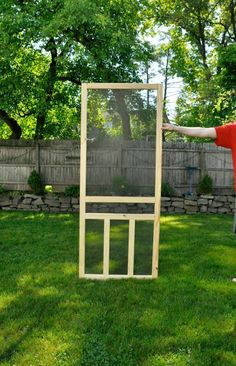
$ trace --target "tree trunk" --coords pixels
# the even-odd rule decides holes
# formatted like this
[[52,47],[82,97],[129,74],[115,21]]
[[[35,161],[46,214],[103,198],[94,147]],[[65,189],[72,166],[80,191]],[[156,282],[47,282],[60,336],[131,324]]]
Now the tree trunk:
[[[165,69],[165,73],[164,78],[165,76],[164,83],[164,89],[163,106],[163,122],[166,123],[170,123],[167,113],[166,109],[167,97],[168,81],[169,69],[170,53],[170,49],[167,50],[166,60]],[[166,141],[165,137],[165,133],[164,132],[162,133],[163,141]]]
[[117,110],[121,118],[122,122],[123,136],[124,140],[131,140],[132,138],[130,123],[130,118],[126,103],[124,97],[124,92],[120,90],[113,90],[113,93],[116,99],[117,105]]
[[0,110],[0,119],[6,123],[10,128],[12,132],[10,136],[10,139],[20,139],[22,133],[22,129],[21,128],[18,124],[18,122],[7,114],[8,113],[1,109]]
[[233,40],[236,41],[236,21],[235,12],[236,4],[235,0],[231,0],[230,5],[229,3],[229,8],[231,21],[233,32]]
[[46,110],[45,113],[42,113],[38,114],[37,119],[35,133],[34,139],[37,140],[43,139],[44,135],[44,128],[46,120]]
[[39,113],[38,113],[36,125],[35,136],[34,138],[37,140],[39,139],[43,139],[44,135],[44,128],[48,111],[52,100],[54,85],[56,80],[57,68],[57,50],[55,42],[53,38],[51,38],[45,48],[51,53],[51,61],[48,73],[48,76],[47,83],[45,91],[45,98],[41,105]]
[[[167,112],[165,106],[163,108],[163,123],[170,123],[169,116],[168,118]],[[166,141],[165,134],[165,132],[162,133],[163,141]]]

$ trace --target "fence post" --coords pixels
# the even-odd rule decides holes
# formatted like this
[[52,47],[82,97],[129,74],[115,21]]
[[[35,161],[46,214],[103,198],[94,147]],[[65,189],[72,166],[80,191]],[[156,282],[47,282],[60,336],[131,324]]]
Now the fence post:
[[121,176],[123,175],[123,143],[121,143],[119,147],[118,158],[118,173],[119,171],[118,175]]
[[40,144],[38,140],[36,142],[35,160],[35,165],[37,173],[41,174],[40,173]]
[[200,170],[200,177],[203,178],[206,172],[206,166],[205,153],[205,149],[202,143],[201,145],[200,156],[199,160]]

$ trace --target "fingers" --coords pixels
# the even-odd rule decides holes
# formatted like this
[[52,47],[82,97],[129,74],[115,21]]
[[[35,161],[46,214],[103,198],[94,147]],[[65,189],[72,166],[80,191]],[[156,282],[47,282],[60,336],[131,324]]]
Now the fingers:
[[168,123],[163,123],[162,128],[162,130],[167,131],[173,131],[174,130],[174,126],[172,124]]

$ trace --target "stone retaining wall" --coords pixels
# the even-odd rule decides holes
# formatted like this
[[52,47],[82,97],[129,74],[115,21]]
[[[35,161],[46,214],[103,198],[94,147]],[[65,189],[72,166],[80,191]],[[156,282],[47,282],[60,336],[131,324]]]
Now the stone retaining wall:
[[[14,193],[12,194],[0,194],[0,210],[14,210],[37,211],[60,212],[79,212],[79,199],[63,196],[65,195],[48,194],[44,196],[38,196],[31,194],[21,194]],[[183,213],[192,214],[197,212],[202,213],[234,214],[235,205],[235,197],[231,195],[229,196],[220,196],[203,195],[194,198],[172,197],[162,197],[161,202],[161,213]],[[140,204],[89,204],[87,208],[87,212],[136,213],[153,213],[153,204]]]
[[235,196],[220,196],[202,195],[195,198],[178,198],[176,197],[172,198],[162,197],[162,204],[161,208],[162,212],[177,213],[198,213],[196,212],[205,213],[233,214],[235,207]]

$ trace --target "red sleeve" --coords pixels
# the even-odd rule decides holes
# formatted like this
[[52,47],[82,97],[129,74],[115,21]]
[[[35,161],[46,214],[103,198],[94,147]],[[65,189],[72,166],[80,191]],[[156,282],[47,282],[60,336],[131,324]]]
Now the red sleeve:
[[236,124],[234,123],[230,123],[228,124],[216,127],[215,128],[216,134],[217,136],[215,142],[216,145],[219,146],[227,148],[232,148],[232,142],[233,128],[236,128]]

